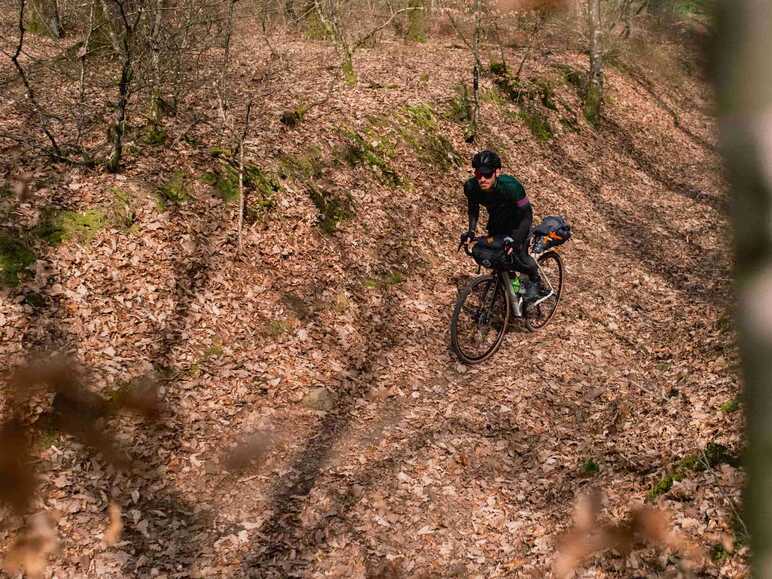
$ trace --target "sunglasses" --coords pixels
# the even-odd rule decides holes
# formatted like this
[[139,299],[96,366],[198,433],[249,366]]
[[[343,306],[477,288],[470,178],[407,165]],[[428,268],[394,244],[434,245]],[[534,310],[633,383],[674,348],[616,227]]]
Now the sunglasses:
[[484,170],[476,169],[474,173],[475,178],[480,179],[480,178],[489,179],[494,175],[495,171],[495,169],[488,170]]

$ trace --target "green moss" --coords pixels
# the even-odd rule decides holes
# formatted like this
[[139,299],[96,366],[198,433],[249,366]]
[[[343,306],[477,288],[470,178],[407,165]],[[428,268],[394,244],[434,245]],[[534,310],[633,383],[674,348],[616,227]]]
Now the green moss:
[[38,434],[34,444],[35,448],[40,451],[48,449],[57,444],[60,439],[60,432],[55,428],[53,423],[51,420],[47,420],[42,424],[42,428],[38,432]]
[[565,130],[573,132],[580,132],[580,127],[576,117],[572,117],[560,116],[559,121],[563,126]]
[[533,84],[535,88],[534,92],[544,107],[553,111],[557,111],[558,109],[554,101],[555,96],[553,84],[545,79],[541,78],[535,80]]
[[351,130],[343,130],[342,133],[348,142],[342,153],[342,157],[350,166],[366,166],[377,175],[380,181],[386,185],[397,186],[402,184],[401,178],[391,166],[387,160],[380,141],[367,139],[358,132]]
[[747,526],[743,520],[741,514],[742,510],[739,505],[733,505],[731,523],[731,527],[734,537],[734,542],[736,549],[750,544],[750,537]]
[[405,280],[404,274],[398,271],[390,271],[377,277],[364,280],[363,285],[369,289],[385,289],[403,283]]
[[725,446],[714,442],[711,442],[706,445],[704,452],[705,458],[711,468],[721,464],[727,464],[734,467],[740,466],[741,462],[738,456],[734,454]]
[[288,127],[293,128],[300,124],[304,118],[306,112],[306,108],[302,106],[298,106],[298,107],[292,110],[287,111],[283,112],[280,118],[280,122]]
[[288,332],[291,326],[285,321],[281,320],[271,320],[267,326],[266,330],[268,335],[274,338],[276,338]]
[[553,138],[554,134],[551,126],[546,116],[537,109],[533,108],[523,108],[517,115],[526,125],[529,130],[539,141],[546,142]]
[[130,229],[136,224],[137,218],[135,208],[135,202],[131,193],[115,187],[112,191],[113,196],[108,215],[109,220],[115,227],[126,230]]
[[731,554],[727,551],[723,545],[719,543],[717,543],[711,546],[710,552],[710,556],[711,560],[715,563],[721,563],[726,560],[730,558]]
[[164,183],[157,189],[156,194],[157,204],[160,210],[164,211],[170,207],[184,203],[190,199],[190,195],[188,191],[188,186],[185,173],[179,169]]
[[307,189],[310,197],[319,212],[318,224],[324,232],[330,234],[336,231],[341,221],[354,217],[353,203],[349,195],[342,196],[334,194],[326,190],[318,188],[312,185],[308,185]]
[[353,87],[357,85],[358,79],[356,71],[353,65],[353,61],[349,58],[344,58],[341,67],[344,76],[344,80],[348,86]]
[[724,464],[728,464],[732,466],[739,466],[740,460],[729,451],[727,447],[717,443],[709,442],[703,451],[689,455],[678,461],[674,466],[648,493],[648,498],[653,499],[666,493],[671,489],[674,482],[683,480],[688,477],[691,472],[698,472]]
[[11,286],[18,286],[21,277],[30,265],[31,266],[35,261],[35,255],[21,240],[5,233],[0,233],[0,285]]
[[683,480],[684,476],[682,473],[669,473],[664,477],[649,491],[648,496],[651,500],[668,492],[672,487],[674,482]]
[[598,88],[593,86],[588,85],[585,95],[583,107],[584,115],[587,120],[593,127],[596,127],[600,124],[601,116],[602,94]]
[[495,87],[481,91],[480,96],[481,102],[485,102],[490,103],[494,105],[499,108],[505,107],[507,103],[507,99],[505,97],[499,89]]
[[321,150],[317,147],[313,147],[305,154],[292,155],[288,154],[280,156],[278,162],[278,172],[281,177],[295,179],[301,182],[305,182],[312,179],[320,178],[322,175],[323,167]]
[[166,142],[167,134],[164,128],[156,124],[151,124],[146,127],[143,136],[143,143],[150,145],[162,145]]
[[719,408],[721,412],[726,413],[733,413],[739,409],[739,402],[737,399],[733,399],[726,402],[722,404]]
[[420,103],[419,104],[406,107],[405,111],[408,119],[408,123],[401,123],[399,128],[402,138],[409,144],[416,154],[416,156],[426,164],[444,170],[454,166],[462,165],[462,159],[448,139],[440,131],[436,114],[428,104]]
[[221,357],[224,353],[224,348],[221,342],[215,342],[206,349],[202,354],[202,362],[213,358],[217,358]]
[[598,473],[600,469],[599,465],[591,458],[589,458],[582,463],[581,470],[582,474],[586,476],[590,476],[594,475]]
[[408,0],[408,8],[413,9],[408,12],[408,23],[406,35],[406,40],[419,43],[423,43],[427,41],[426,26],[427,15],[426,14],[426,0]]
[[[253,210],[259,213],[269,210],[275,205],[275,198],[281,187],[277,180],[274,176],[263,171],[259,166],[246,162],[243,167],[243,184],[247,197],[248,202]],[[201,180],[212,186],[217,195],[227,202],[238,199],[240,193],[239,184],[239,168],[238,161],[217,152],[218,164],[216,168],[203,174]]]
[[55,245],[71,240],[82,242],[90,242],[98,232],[106,226],[107,220],[105,213],[100,210],[87,210],[82,212],[50,210],[44,212],[40,222],[35,231],[38,236],[50,244]]
[[22,303],[36,309],[41,309],[47,304],[47,300],[45,295],[34,291],[30,291],[24,295],[24,299]]
[[448,116],[453,121],[463,124],[471,122],[472,117],[473,105],[469,87],[465,84],[459,84],[454,87],[454,94],[450,101]]
[[569,85],[575,88],[582,95],[584,94],[585,86],[585,76],[578,70],[568,65],[558,65],[557,67],[561,74],[564,81]]
[[508,76],[508,68],[505,62],[491,62],[489,69],[492,74],[496,76]]
[[312,40],[329,41],[333,40],[331,33],[324,24],[315,9],[307,13],[307,14],[303,20],[303,34],[307,40]]

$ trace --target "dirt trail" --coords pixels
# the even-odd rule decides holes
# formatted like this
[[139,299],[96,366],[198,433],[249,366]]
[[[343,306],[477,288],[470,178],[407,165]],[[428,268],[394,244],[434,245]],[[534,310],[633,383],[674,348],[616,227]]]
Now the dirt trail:
[[[516,117],[513,103],[486,99],[482,115],[491,128],[481,143],[501,149],[508,169],[523,181],[538,215],[560,213],[574,225],[575,237],[563,250],[568,278],[559,314],[543,333],[509,332],[498,355],[481,367],[465,368],[448,352],[448,324],[458,286],[475,268],[453,245],[466,224],[461,184],[467,168],[429,165],[398,131],[409,107],[425,103],[442,112],[468,68],[465,52],[438,45],[358,53],[359,87],[338,92],[327,107],[291,131],[277,121],[281,112],[322,92],[329,84],[331,49],[291,42],[284,47],[289,67],[258,114],[248,156],[263,166],[314,156],[324,161],[315,182],[329,191],[349,193],[356,213],[329,236],[318,228],[318,212],[298,177],[285,179],[274,210],[248,230],[243,258],[234,260],[234,211],[193,178],[197,201],[160,213],[149,197],[137,209],[139,234],[103,230],[90,243],[59,245],[43,260],[53,282],[38,289],[50,296],[43,312],[22,305],[10,292],[1,299],[9,360],[34,344],[57,342],[91,370],[92,389],[107,394],[125,379],[153,372],[162,376],[165,414],[158,424],[120,417],[109,426],[144,468],[119,474],[68,439],[58,435],[41,448],[39,510],[57,510],[61,552],[51,560],[57,576],[450,577],[546,576],[579,494],[598,487],[606,494],[602,517],[618,521],[647,500],[671,514],[674,528],[707,552],[737,532],[732,510],[739,499],[741,471],[727,464],[691,472],[655,500],[648,492],[683,460],[715,442],[740,452],[740,414],[720,410],[738,395],[737,359],[726,309],[731,300],[727,204],[705,85],[683,75],[683,86],[657,85],[658,99],[641,89],[641,79],[611,70],[608,119],[595,131],[584,123],[571,85],[555,79],[563,114],[573,113],[579,129],[558,128],[554,139],[540,143]],[[140,157],[119,177],[72,172],[55,184],[78,205],[107,204],[113,187],[147,193],[147,183],[180,167],[194,175],[212,160],[206,153],[181,140],[175,149]],[[607,553],[584,564],[582,576],[648,576],[679,571],[678,557],[647,546],[626,558]],[[333,160],[344,141],[340,127],[357,130],[369,140],[397,140],[384,157],[404,181],[385,185],[383,171]],[[474,151],[463,139],[463,127],[437,114],[435,124],[412,135],[443,134],[464,160]],[[705,576],[740,576],[747,571],[745,551],[699,566]],[[123,508],[124,541],[108,548],[100,541],[111,499]],[[532,75],[560,79],[559,65],[584,66],[575,55],[554,54],[535,66]],[[248,79],[266,60],[263,48],[247,45],[238,72]],[[252,465],[237,470],[227,449],[239,445]],[[13,524],[0,532],[4,548],[14,537]],[[194,138],[208,142],[204,127]]]

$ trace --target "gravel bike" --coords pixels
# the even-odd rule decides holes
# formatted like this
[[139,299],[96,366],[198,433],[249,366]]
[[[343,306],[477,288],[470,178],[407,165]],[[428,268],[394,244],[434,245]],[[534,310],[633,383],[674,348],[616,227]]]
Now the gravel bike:
[[[554,316],[562,293],[564,281],[564,269],[561,257],[554,249],[545,250],[542,238],[532,233],[526,241],[531,256],[537,261],[543,284],[549,291],[548,295],[528,301],[525,297],[524,284],[519,280],[520,274],[510,260],[502,265],[487,267],[490,273],[476,277],[460,292],[453,313],[450,329],[452,346],[461,362],[468,364],[476,364],[484,361],[494,354],[500,346],[511,318],[520,319],[528,331],[534,332],[545,327]],[[484,235],[459,245],[459,251],[463,245],[466,255],[473,256],[470,246],[483,239]],[[511,246],[501,248],[507,254],[512,255]]]

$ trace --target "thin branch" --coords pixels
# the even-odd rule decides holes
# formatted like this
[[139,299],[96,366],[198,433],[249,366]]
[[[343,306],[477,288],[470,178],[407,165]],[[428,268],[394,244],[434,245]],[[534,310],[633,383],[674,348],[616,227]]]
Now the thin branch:
[[244,182],[244,143],[249,129],[251,108],[254,101],[250,98],[247,108],[245,117],[244,128],[239,141],[239,209],[238,232],[238,251],[240,254],[242,247],[242,237],[245,207]]
[[422,11],[425,9],[421,6],[417,7],[406,7],[395,12],[384,22],[370,31],[354,43],[354,51],[360,47],[365,43],[373,36],[385,28],[399,15],[406,12],[419,10]]
[[11,58],[14,65],[17,70],[26,90],[26,96],[39,118],[42,130],[51,143],[54,154],[58,157],[63,157],[60,148],[52,134],[48,129],[46,122],[46,116],[36,101],[32,87],[23,68],[19,63],[18,58],[22,51],[25,32],[24,23],[24,16],[26,0],[20,0],[19,7],[19,40],[15,52]]

